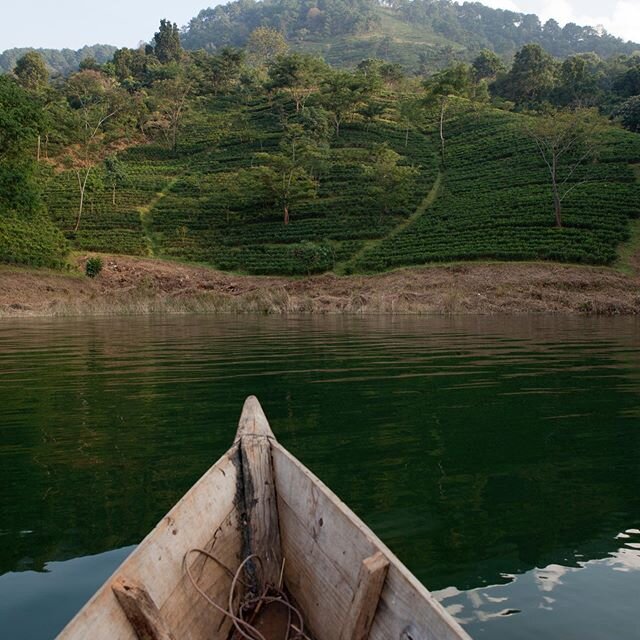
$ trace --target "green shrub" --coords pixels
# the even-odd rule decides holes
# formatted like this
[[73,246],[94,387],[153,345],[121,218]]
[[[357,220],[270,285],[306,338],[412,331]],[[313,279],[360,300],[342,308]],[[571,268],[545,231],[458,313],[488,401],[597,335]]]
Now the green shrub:
[[46,267],[59,268],[63,266],[68,252],[68,245],[63,235],[44,214],[23,217],[12,213],[0,212],[0,263],[6,263],[37,267]]
[[91,278],[94,278],[99,275],[103,267],[103,263],[101,257],[91,257],[86,261],[85,270],[86,275]]

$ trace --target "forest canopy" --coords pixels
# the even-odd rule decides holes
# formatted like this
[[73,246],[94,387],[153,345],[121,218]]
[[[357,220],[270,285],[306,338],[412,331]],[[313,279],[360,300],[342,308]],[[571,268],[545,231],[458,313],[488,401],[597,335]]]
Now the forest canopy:
[[485,47],[504,55],[511,55],[525,44],[538,43],[553,55],[559,57],[580,53],[593,52],[604,58],[618,54],[630,54],[640,46],[620,39],[599,28],[568,23],[562,28],[555,20],[541,21],[536,15],[491,8],[477,2],[460,3],[442,0],[235,0],[229,3],[206,9],[193,18],[183,32],[183,43],[186,49],[206,48],[210,49],[227,45],[244,46],[250,33],[257,27],[268,26],[281,31],[289,41],[324,40],[343,35],[354,35],[374,31],[393,40],[396,36],[383,22],[384,12],[411,27],[415,31],[422,29],[425,33],[464,47],[470,56]]
[[[640,49],[640,45],[617,38],[600,28],[569,23],[561,27],[556,20],[542,21],[535,15],[487,7],[477,2],[453,2],[449,0],[233,0],[227,3],[204,9],[179,31],[184,49],[216,51],[228,46],[246,47],[251,34],[258,28],[272,29],[280,33],[289,46],[302,51],[315,53],[322,51],[327,61],[339,66],[354,66],[363,58],[376,57],[403,64],[413,71],[433,71],[455,61],[470,62],[482,49],[490,49],[506,61],[526,44],[539,44],[554,57],[562,58],[581,53],[594,53],[603,58],[631,54]],[[91,59],[102,65],[112,57],[116,47],[105,45],[93,45],[77,50],[37,49],[51,73],[65,75],[77,70],[84,59]],[[11,72],[19,58],[32,49],[12,49],[0,54],[0,72]],[[154,34],[140,34],[151,42]]]

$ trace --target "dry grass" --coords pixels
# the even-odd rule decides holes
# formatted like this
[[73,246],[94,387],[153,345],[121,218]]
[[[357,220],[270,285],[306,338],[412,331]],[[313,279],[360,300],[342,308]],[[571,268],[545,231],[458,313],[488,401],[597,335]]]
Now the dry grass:
[[[640,314],[640,279],[611,269],[582,267],[542,263],[467,263],[425,268],[405,269],[379,275],[338,277],[330,274],[300,279],[232,275],[211,269],[157,260],[118,256],[104,256],[104,271],[94,281],[80,275],[4,267],[0,268],[0,317],[217,313],[297,314],[320,313],[373,314],[508,314],[529,313]],[[78,269],[82,267],[84,259],[78,258]]]

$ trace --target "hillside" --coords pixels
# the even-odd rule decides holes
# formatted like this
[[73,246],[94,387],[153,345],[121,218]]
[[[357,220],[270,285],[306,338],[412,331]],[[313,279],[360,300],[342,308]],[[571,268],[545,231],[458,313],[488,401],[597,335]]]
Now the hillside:
[[[392,267],[465,259],[544,260],[590,264],[612,264],[619,244],[629,238],[632,221],[640,214],[640,188],[636,181],[635,165],[640,157],[640,137],[612,127],[605,132],[598,161],[580,168],[572,178],[576,185],[565,203],[564,227],[555,229],[549,183],[543,161],[522,130],[529,117],[485,107],[471,109],[463,100],[447,124],[447,169],[439,172],[437,134],[429,129],[407,131],[383,114],[369,122],[361,117],[344,124],[339,137],[334,137],[317,173],[317,189],[291,205],[289,224],[283,224],[282,211],[262,180],[271,156],[280,153],[284,135],[277,113],[288,107],[257,99],[242,105],[227,97],[200,100],[189,114],[177,155],[160,144],[139,145],[120,154],[126,179],[115,195],[108,188],[98,187],[87,194],[87,212],[78,234],[71,234],[77,198],[75,178],[71,173],[49,174],[45,194],[51,216],[78,249],[148,255],[205,263],[226,270],[260,274],[303,274],[333,270],[340,272],[379,271]],[[397,152],[400,166],[412,167],[407,190],[398,194],[389,211],[385,211],[376,168],[381,148]],[[96,178],[96,185],[105,184],[105,176]],[[390,95],[381,106],[391,103]]]
[[616,55],[629,55],[640,49],[640,45],[623,40],[593,27],[569,23],[563,27],[553,20],[542,23],[536,15],[489,8],[477,2],[452,3],[448,0],[414,0],[390,3],[373,0],[326,0],[320,5],[312,0],[306,0],[294,6],[284,0],[237,0],[201,11],[183,30],[182,37],[185,48],[214,50],[228,45],[244,47],[252,30],[259,26],[269,26],[281,31],[293,49],[321,54],[331,64],[352,66],[365,58],[380,58],[401,64],[413,72],[425,71],[432,72],[456,60],[470,60],[483,49],[490,49],[507,59],[525,44],[538,43],[558,58],[592,52],[604,58]]
[[358,258],[356,267],[367,270],[380,270],[395,266],[464,259],[536,260],[544,259],[578,263],[609,264],[615,262],[617,246],[629,238],[630,222],[640,215],[640,186],[637,181],[637,163],[640,159],[640,136],[614,130],[607,131],[597,163],[581,167],[570,179],[574,189],[566,200],[562,230],[550,225],[551,193],[547,169],[533,142],[524,135],[523,126],[528,117],[485,108],[481,111],[471,111],[452,121],[448,130],[447,163],[439,195],[430,209],[379,243],[371,246]]
[[[640,44],[625,41],[591,26],[581,26],[571,23],[561,27],[554,19],[543,23],[534,15],[487,7],[478,2],[453,3],[448,0],[408,0],[390,3],[377,0],[302,0],[293,4],[284,0],[233,0],[227,3],[204,9],[182,28],[181,35],[185,49],[215,51],[227,46],[244,47],[252,31],[259,26],[268,26],[282,32],[290,46],[295,50],[322,55],[332,65],[351,67],[366,58],[378,58],[398,63],[413,73],[432,73],[456,60],[471,61],[483,48],[494,51],[507,61],[525,44],[538,43],[558,59],[581,53],[594,53],[603,58],[632,54],[640,49]],[[10,49],[0,53],[0,73],[11,73],[17,60],[28,51],[39,51],[53,74],[67,75],[77,69],[82,60],[91,57],[101,64],[109,60],[117,48],[107,45],[92,45],[75,51],[31,48]],[[151,38],[152,34],[141,34],[141,38]]]
[[[276,107],[260,100],[240,106],[226,99],[204,101],[189,115],[178,155],[159,145],[139,146],[121,155],[128,185],[119,190],[115,208],[109,190],[92,192],[88,198],[89,213],[74,240],[79,249],[163,256],[208,263],[223,269],[263,273],[291,274],[326,271],[355,254],[366,240],[382,238],[415,211],[432,186],[437,174],[437,159],[433,148],[422,134],[411,135],[405,148],[405,132],[393,122],[348,123],[322,159],[317,191],[292,206],[290,224],[283,224],[282,212],[254,173],[268,160],[258,154],[277,153],[283,134]],[[401,154],[402,163],[416,167],[410,190],[390,215],[375,204],[379,194],[375,176],[367,172],[376,162],[376,150],[384,143]],[[71,228],[77,196],[75,177],[69,173],[50,176],[45,195],[50,213],[62,230]]]
[[[238,274],[299,276],[330,272],[340,275],[381,272],[393,268],[465,260],[549,261],[593,265],[616,265],[623,243],[634,238],[624,251],[634,254],[638,236],[640,137],[640,65],[634,55],[607,61],[575,55],[560,63],[537,44],[524,45],[507,69],[495,54],[485,51],[470,64],[455,63],[425,79],[404,75],[398,65],[365,59],[352,71],[334,68],[317,56],[288,51],[281,32],[266,28],[255,31],[247,51],[226,48],[214,53],[184,51],[177,26],[163,19],[153,43],[144,50],[121,49],[104,65],[92,64],[67,78],[51,80],[43,59],[34,53],[23,58],[14,75],[0,75],[0,168],[0,261],[31,265],[61,265],[68,249],[145,256],[197,263]],[[345,18],[343,25],[330,21],[339,39],[354,26]],[[360,23],[359,39],[366,40],[376,20]],[[336,2],[332,8],[357,6]]]

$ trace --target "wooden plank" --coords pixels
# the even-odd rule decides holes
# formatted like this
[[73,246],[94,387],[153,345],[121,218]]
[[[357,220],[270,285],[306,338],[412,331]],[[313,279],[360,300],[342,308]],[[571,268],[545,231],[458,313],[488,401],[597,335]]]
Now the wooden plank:
[[358,585],[349,612],[347,619],[340,636],[341,640],[367,640],[374,619],[389,567],[389,562],[382,552],[378,552],[363,561],[358,579]]
[[[312,558],[309,570],[326,574],[322,583],[328,585],[339,576],[352,595],[347,602],[351,602],[355,592],[362,560],[380,550],[390,562],[387,577],[369,636],[370,640],[389,640],[403,637],[415,640],[469,640],[469,636],[369,528],[319,480],[277,442],[272,442],[272,456],[276,488],[279,504],[288,506],[290,512],[295,513],[298,529],[294,534],[284,528],[294,526],[291,516],[282,526],[286,584],[295,600],[311,608],[304,607],[311,631],[317,640],[335,640],[346,622],[346,609],[337,604],[339,597],[335,587],[331,597],[317,590],[322,581],[298,582],[289,578],[304,574],[305,569],[301,567],[290,567],[290,555],[297,562],[305,562],[291,545],[292,540]],[[322,602],[325,608],[322,616],[310,607],[313,602]],[[286,514],[285,507],[280,506],[280,515]]]
[[[121,573],[144,584],[153,600],[162,611],[167,600],[184,578],[183,557],[188,550],[194,548],[207,548],[218,529],[237,507],[236,497],[239,461],[237,447],[234,446],[205,474],[158,524],[124,562],[113,576]],[[94,640],[135,640],[135,636],[107,581],[60,634],[59,640],[80,640],[88,637]],[[219,558],[234,570],[238,565],[237,553],[230,546],[230,555]],[[222,632],[218,633],[213,628],[207,637],[211,640],[227,640]],[[187,635],[184,629],[171,625],[178,638]],[[197,636],[191,633],[190,638],[197,640]],[[235,534],[240,539],[241,535],[237,529]]]
[[284,570],[284,582],[304,615],[305,624],[309,626],[316,640],[334,640],[339,637],[342,621],[346,618],[354,593],[347,576],[326,554],[310,535],[295,513],[278,495],[281,524],[283,554],[286,559]]
[[[224,608],[228,608],[228,598],[232,577],[229,572],[235,572],[241,561],[243,542],[241,534],[241,515],[238,509],[233,509],[223,523],[215,532],[210,542],[204,549],[229,568],[228,572],[215,561],[201,554],[194,553],[189,556],[190,571],[198,586],[205,592],[207,596]],[[181,580],[161,608],[161,613],[171,628],[180,630],[180,640],[199,640],[212,637],[211,630],[215,631],[216,637],[227,638],[232,625],[231,620],[205,600],[195,589],[188,575],[184,572]],[[236,586],[236,590],[241,596],[243,592],[242,582]]]
[[252,396],[246,400],[240,420],[238,431],[241,452],[245,510],[247,520],[245,529],[246,555],[254,554],[260,558],[260,563],[248,562],[248,577],[252,582],[257,583],[257,565],[261,565],[262,571],[261,577],[263,584],[277,585],[282,565],[280,534],[271,456],[271,444],[273,434],[258,400]]
[[112,590],[139,640],[177,640],[162,617],[158,608],[145,588],[137,582],[121,576],[114,579],[111,584]]

